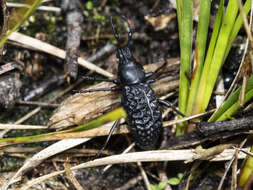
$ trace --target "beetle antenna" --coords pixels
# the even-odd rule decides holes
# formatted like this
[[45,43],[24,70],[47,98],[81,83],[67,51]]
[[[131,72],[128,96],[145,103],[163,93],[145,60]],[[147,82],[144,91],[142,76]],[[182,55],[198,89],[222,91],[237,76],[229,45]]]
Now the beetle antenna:
[[117,41],[117,45],[119,46],[120,45],[120,41],[118,32],[116,31],[112,20],[112,16],[111,15],[110,19],[113,32],[115,37]]
[[127,21],[129,31],[128,32],[128,45],[129,43],[132,39],[132,30],[130,25],[126,16],[125,17],[124,15],[120,17],[123,19],[126,23]]
[[[121,17],[126,23],[127,21],[129,31],[128,32],[128,40],[127,44],[129,45],[129,43],[132,39],[132,33],[133,33],[130,25],[127,18],[128,17],[122,16]],[[112,16],[111,15],[110,19],[113,32],[118,44],[117,43],[118,47],[120,44],[120,40],[119,35],[116,29],[115,28],[115,27],[112,20]]]

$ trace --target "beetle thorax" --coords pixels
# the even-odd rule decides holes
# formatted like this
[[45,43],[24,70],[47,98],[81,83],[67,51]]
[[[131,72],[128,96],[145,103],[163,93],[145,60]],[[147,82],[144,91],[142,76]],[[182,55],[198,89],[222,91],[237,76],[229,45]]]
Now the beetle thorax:
[[140,83],[144,81],[145,77],[145,73],[141,64],[138,63],[133,57],[128,47],[124,47],[122,48],[118,48],[117,52],[117,56],[119,60],[118,73],[118,77],[119,77],[122,84],[125,85],[130,85]]

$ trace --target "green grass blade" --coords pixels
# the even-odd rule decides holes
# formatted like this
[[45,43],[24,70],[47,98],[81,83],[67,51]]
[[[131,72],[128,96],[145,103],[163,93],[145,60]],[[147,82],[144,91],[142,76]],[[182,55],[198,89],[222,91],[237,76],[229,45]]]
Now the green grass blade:
[[[187,101],[188,97],[190,82],[189,83],[189,78],[191,71],[191,66],[192,44],[192,38],[193,16],[193,1],[183,0],[178,0],[176,1],[177,5],[177,11],[178,27],[179,31],[180,47],[180,62],[181,60],[180,69],[179,94],[179,98],[178,105],[180,111],[185,114],[187,105]],[[185,123],[181,123],[177,125],[177,128],[176,135],[178,135],[182,134],[185,129]],[[181,117],[180,115],[177,117]]]
[[177,0],[177,7],[178,25],[179,29],[180,47],[180,56],[181,60],[180,69],[180,74],[179,95],[179,109],[181,112],[185,114],[189,90],[189,81],[187,75],[189,76],[190,74],[191,63],[192,45],[192,38],[193,16],[193,1],[183,0]]
[[[242,167],[238,182],[238,184],[241,188],[242,187],[247,183],[249,179],[252,175],[253,167],[253,157],[249,156],[248,155],[246,160],[244,160],[244,162],[243,167]],[[250,151],[251,153],[253,152],[253,148],[252,146]]]
[[[235,111],[236,111],[240,108],[238,104],[238,99],[240,94],[241,88],[240,86],[231,96],[230,96],[218,110],[218,111],[208,120],[212,122],[217,121],[221,121],[230,118]],[[253,75],[248,79],[246,87],[245,101],[244,103],[248,102],[252,97],[253,85]]]
[[[224,0],[221,0],[219,6],[219,7],[216,18],[211,38],[209,45],[209,47],[206,56],[204,66],[205,68],[207,68],[202,71],[202,75],[204,75],[204,76],[209,74],[209,70],[211,63],[214,51],[217,41],[221,26],[223,18],[224,12]],[[194,107],[192,108],[191,115],[199,113],[199,109],[198,102],[195,102],[199,99],[197,98],[194,101]],[[198,86],[198,91],[205,90],[203,89],[199,89],[199,87]],[[199,96],[195,96],[197,97]]]
[[237,0],[230,0],[228,4],[227,8],[219,34],[210,66],[211,67],[205,65],[204,68],[199,87],[199,92],[197,98],[198,102],[197,100],[194,108],[196,113],[200,113],[204,112],[207,107],[210,100],[213,89],[220,70],[223,63],[227,45],[230,38],[229,38],[234,25],[238,10]]
[[85,124],[81,125],[69,130],[64,131],[64,133],[69,132],[77,132],[87,130],[89,130],[105,124],[109,122],[111,122],[117,120],[121,118],[125,118],[126,116],[126,114],[123,108],[122,107],[117,109],[116,109],[100,117]]
[[[227,47],[225,55],[224,59],[225,57],[225,60],[232,46],[232,44],[236,37],[239,31],[240,30],[243,23],[243,21],[241,15],[242,14],[239,14],[236,20],[230,36]],[[246,15],[248,14],[251,8],[251,0],[247,0],[244,5],[243,8],[244,11]]]
[[[20,26],[29,16],[32,12],[36,10],[36,8],[40,5],[42,0],[34,0],[36,1],[31,0],[27,0],[26,2],[25,0],[25,4],[31,5],[27,11],[25,10],[28,9],[24,7],[20,9],[15,14],[17,15],[11,15],[11,17],[9,18],[13,19],[9,21],[10,24],[14,25],[10,30],[0,41],[0,47],[1,47],[12,33],[17,30]],[[12,23],[13,22],[15,23]]]
[[[121,118],[126,117],[126,114],[123,108],[119,108],[117,109],[112,111],[98,118],[87,123],[76,127],[72,129],[56,132],[42,134],[40,135],[29,136],[23,137],[18,137],[6,138],[0,139],[0,147],[5,146],[12,144],[27,143],[32,142],[36,142],[46,140],[51,140],[59,139],[61,136],[62,134],[62,138],[66,133],[78,132],[95,128],[107,123],[110,122],[117,120]],[[54,139],[53,139],[54,137],[58,137]]]
[[211,1],[202,1],[204,0],[200,1],[199,15],[199,19],[197,32],[197,36],[195,52],[195,59],[194,66],[191,77],[191,84],[187,107],[186,115],[191,115],[192,110],[194,105],[194,103],[196,100],[196,96],[198,92],[199,83],[201,74],[202,72],[204,59],[206,48],[206,42],[208,34],[209,23],[210,11]]

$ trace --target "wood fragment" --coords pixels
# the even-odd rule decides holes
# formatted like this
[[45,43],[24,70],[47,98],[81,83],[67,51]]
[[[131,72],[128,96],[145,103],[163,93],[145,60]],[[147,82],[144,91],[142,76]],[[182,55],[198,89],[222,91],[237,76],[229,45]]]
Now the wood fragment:
[[215,141],[220,139],[224,139],[229,137],[239,135],[249,131],[253,129],[253,116],[243,118],[229,121],[213,122],[208,123],[202,122],[204,123],[199,123],[196,129],[196,131],[188,133],[184,135],[176,137],[169,139],[168,144],[165,146],[161,148],[163,149],[177,149],[195,146],[208,141]]
[[79,0],[74,0],[70,1],[62,1],[63,4],[65,4],[63,9],[66,14],[67,32],[66,54],[65,61],[65,65],[64,69],[65,75],[69,81],[72,79],[76,80],[78,72],[78,66],[77,62],[81,36],[81,30],[82,32],[81,24],[83,21],[83,15],[81,7]]

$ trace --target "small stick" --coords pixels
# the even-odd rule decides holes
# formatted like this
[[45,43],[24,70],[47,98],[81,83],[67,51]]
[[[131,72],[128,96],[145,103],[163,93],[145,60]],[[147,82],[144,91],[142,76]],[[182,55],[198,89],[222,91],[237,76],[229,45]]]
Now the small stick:
[[[235,155],[239,156],[238,155],[238,151],[239,150],[235,151],[230,161],[229,160],[229,164],[228,164],[221,180],[217,190],[221,190],[223,184],[226,176],[231,166],[235,159]],[[241,148],[243,147],[247,140],[247,138],[243,141],[242,142],[240,145],[240,149]],[[238,160],[238,157],[237,158]]]
[[[46,11],[54,12],[59,13],[61,12],[61,8],[57,7],[47,6],[39,6],[37,9],[37,10]],[[7,7],[11,7],[18,8],[23,7],[30,8],[30,6],[26,4],[20,3],[16,3],[6,2]]]
[[18,104],[31,105],[45,107],[53,107],[54,108],[59,106],[61,104],[55,104],[42,102],[34,101],[27,101],[17,100],[16,103]]
[[151,186],[146,173],[142,166],[141,162],[137,162],[137,164],[141,172],[142,177],[144,181],[144,183],[146,187],[147,190],[151,190]]
[[27,125],[11,124],[4,124],[0,123],[0,129],[9,129],[7,130],[16,129],[48,129],[48,128],[47,126],[35,125]]

